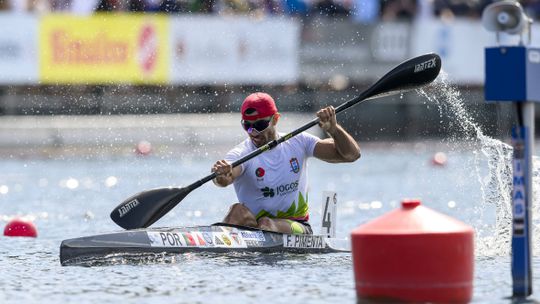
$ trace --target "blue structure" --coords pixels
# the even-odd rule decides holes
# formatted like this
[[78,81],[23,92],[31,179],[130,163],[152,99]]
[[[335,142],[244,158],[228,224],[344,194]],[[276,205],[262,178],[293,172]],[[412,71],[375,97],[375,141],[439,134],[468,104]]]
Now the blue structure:
[[485,53],[486,62],[485,69],[485,97],[486,101],[498,101],[525,102],[529,101],[540,102],[540,49],[521,46],[502,46],[496,47],[486,48]]
[[540,49],[523,46],[501,46],[499,47],[486,48],[485,53],[486,58],[485,67],[485,101],[512,102],[516,104],[518,120],[512,130],[512,142],[514,150],[513,161],[513,191],[512,195],[513,207],[512,238],[512,259],[513,297],[526,297],[532,294],[531,241],[531,214],[533,198],[532,193],[532,161],[534,138],[534,102],[540,102]]
[[502,0],[491,4],[486,7],[482,15],[482,23],[486,29],[496,33],[498,44],[501,33],[520,36],[519,46],[502,46],[486,48],[485,53],[485,101],[513,102],[517,109],[517,123],[512,127],[513,161],[512,222],[512,259],[511,263],[513,284],[513,298],[525,298],[532,294],[531,242],[532,234],[531,227],[533,195],[532,184],[532,158],[534,146],[534,102],[540,102],[540,49],[527,47],[523,42],[523,34],[528,33],[528,42],[531,43],[531,27],[532,21],[524,12],[520,3],[514,0]]

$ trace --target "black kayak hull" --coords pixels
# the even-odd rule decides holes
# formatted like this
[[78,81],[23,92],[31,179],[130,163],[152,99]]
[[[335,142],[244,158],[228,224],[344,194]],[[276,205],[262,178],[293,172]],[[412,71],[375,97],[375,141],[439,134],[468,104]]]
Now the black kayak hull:
[[60,261],[62,265],[75,265],[90,259],[95,260],[104,259],[111,256],[116,256],[140,254],[179,254],[193,252],[212,252],[216,253],[239,252],[283,252],[306,253],[321,253],[344,252],[350,251],[350,246],[346,240],[329,239],[321,235],[291,235],[239,226],[219,224],[210,226],[203,226],[168,228],[150,228],[124,231],[83,237],[65,240],[60,245]]

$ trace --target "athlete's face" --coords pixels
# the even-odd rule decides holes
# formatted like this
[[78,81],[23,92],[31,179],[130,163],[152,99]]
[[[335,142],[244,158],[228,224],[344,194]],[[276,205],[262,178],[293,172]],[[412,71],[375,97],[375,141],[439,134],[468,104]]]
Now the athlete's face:
[[279,114],[274,114],[274,115],[256,120],[242,120],[242,125],[244,129],[256,147],[260,147],[271,141],[276,138],[276,132],[275,127]]

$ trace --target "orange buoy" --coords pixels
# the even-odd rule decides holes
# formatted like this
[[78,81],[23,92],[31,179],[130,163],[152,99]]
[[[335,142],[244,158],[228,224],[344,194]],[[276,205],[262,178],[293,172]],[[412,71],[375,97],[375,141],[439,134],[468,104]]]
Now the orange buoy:
[[401,301],[428,302],[469,302],[472,297],[474,266],[474,235],[472,227],[452,218],[422,206],[419,200],[403,200],[401,208],[392,211],[353,230],[352,235],[352,252],[357,295],[359,299],[379,299]]
[[37,230],[35,226],[31,221],[27,221],[19,218],[16,218],[10,221],[9,221],[4,230],[4,236],[17,237],[37,237]]

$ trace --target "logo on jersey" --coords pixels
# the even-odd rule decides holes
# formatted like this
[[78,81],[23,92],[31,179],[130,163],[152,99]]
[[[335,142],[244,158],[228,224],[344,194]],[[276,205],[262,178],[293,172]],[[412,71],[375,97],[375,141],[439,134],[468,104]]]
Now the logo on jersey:
[[274,195],[274,189],[267,187],[260,189],[262,192],[264,197],[274,197],[275,193]]
[[300,171],[300,165],[297,159],[298,158],[292,158],[291,160],[290,158],[290,163],[292,171],[292,172],[297,173]]
[[281,196],[297,191],[299,183],[299,181],[297,180],[293,182],[288,184],[284,184],[280,185],[274,189],[274,188],[267,187],[260,189],[263,194],[264,197],[269,197],[271,198],[275,196],[273,195],[277,195]]
[[255,175],[259,178],[263,177],[265,174],[265,170],[261,167],[257,168],[255,171]]

